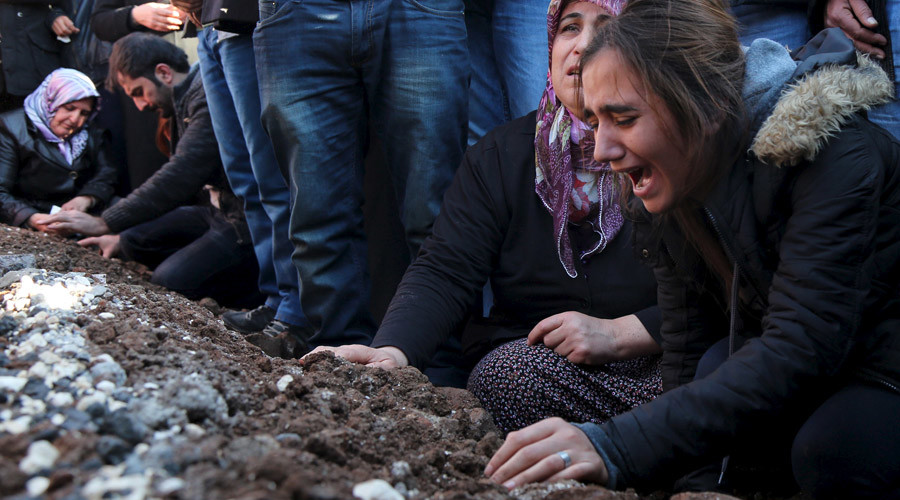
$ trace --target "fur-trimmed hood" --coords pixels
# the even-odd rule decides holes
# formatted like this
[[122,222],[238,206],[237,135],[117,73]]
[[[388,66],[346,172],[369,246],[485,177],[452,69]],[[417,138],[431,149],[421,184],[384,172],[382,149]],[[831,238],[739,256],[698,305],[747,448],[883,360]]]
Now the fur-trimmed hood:
[[856,113],[890,101],[894,95],[894,87],[887,75],[876,63],[853,49],[852,45],[838,29],[823,31],[796,55],[800,61],[794,61],[783,47],[769,40],[757,40],[747,52],[747,80],[743,91],[753,125],[758,128],[750,148],[760,160],[778,166],[793,166],[804,160],[812,160],[832,136]]

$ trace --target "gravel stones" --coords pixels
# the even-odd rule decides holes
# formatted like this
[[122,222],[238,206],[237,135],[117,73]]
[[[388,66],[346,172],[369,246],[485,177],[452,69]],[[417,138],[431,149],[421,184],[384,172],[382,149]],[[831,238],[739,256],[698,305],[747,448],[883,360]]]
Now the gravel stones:
[[59,456],[59,452],[52,444],[47,441],[36,441],[29,446],[26,457],[19,463],[19,469],[28,474],[35,474],[42,470],[51,468]]

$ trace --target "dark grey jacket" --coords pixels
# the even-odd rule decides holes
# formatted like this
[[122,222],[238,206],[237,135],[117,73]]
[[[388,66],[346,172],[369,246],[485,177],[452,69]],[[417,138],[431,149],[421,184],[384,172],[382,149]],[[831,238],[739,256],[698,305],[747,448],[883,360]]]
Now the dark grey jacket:
[[[660,237],[635,239],[655,267],[662,315],[663,375],[666,394],[603,425],[581,425],[609,466],[611,487],[669,487],[675,478],[729,453],[739,437],[753,435],[777,424],[780,414],[799,396],[832,391],[849,381],[866,381],[900,393],[900,145],[889,133],[867,121],[860,112],[889,98],[893,90],[883,70],[861,56],[856,65],[815,66],[815,58],[831,62],[857,59],[848,40],[836,32],[845,41],[843,53],[812,54],[797,66],[773,41],[757,41],[748,54],[748,78],[744,87],[749,109],[765,117],[746,156],[736,163],[704,202],[702,212],[737,270],[737,277],[728,287],[738,303],[733,321],[719,305],[729,301],[702,284],[710,274],[677,233],[660,224]],[[697,360],[712,343],[729,336],[730,329],[737,352],[708,377],[692,382]],[[783,83],[794,79],[796,71],[804,72],[795,86],[781,93]],[[764,95],[780,96],[773,109]],[[752,79],[771,77],[768,83]]]
[[233,195],[226,181],[217,143],[213,130],[201,77],[196,64],[190,71],[186,79],[174,89],[174,113],[172,121],[172,154],[167,162],[146,181],[127,196],[103,212],[102,217],[112,232],[117,232],[158,217],[177,207],[209,199],[203,192],[204,186],[211,185],[220,192],[220,205],[223,213],[235,226],[242,238],[247,235],[241,204]]
[[0,222],[17,226],[23,225],[32,214],[39,213],[48,213],[53,205],[61,205],[76,196],[85,195],[94,197],[100,202],[98,209],[106,204],[113,194],[117,171],[106,146],[106,132],[96,127],[88,127],[89,139],[84,151],[69,165],[55,144],[47,142],[26,116],[23,108],[0,114]]

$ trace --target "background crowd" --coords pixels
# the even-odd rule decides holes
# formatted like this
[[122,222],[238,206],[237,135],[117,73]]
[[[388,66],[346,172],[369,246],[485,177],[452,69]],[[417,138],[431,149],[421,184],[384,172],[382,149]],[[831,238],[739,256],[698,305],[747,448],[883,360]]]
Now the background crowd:
[[[79,244],[150,266],[154,282],[193,298],[212,297],[230,309],[221,316],[225,324],[270,355],[294,359],[321,345],[357,362],[386,367],[416,365],[436,384],[469,387],[506,432],[541,424],[548,417],[599,424],[623,413],[639,421],[615,420],[619,435],[605,427],[581,427],[600,464],[587,477],[621,486],[645,480],[634,464],[643,459],[647,471],[661,468],[655,456],[629,455],[628,425],[652,429],[634,407],[667,408],[663,392],[705,377],[743,344],[732,337],[727,350],[702,335],[674,340],[670,334],[723,327],[759,332],[768,328],[768,297],[728,285],[742,263],[730,252],[709,251],[721,242],[697,237],[688,207],[656,203],[641,190],[659,176],[648,167],[617,168],[620,151],[602,139],[596,118],[610,108],[590,109],[592,95],[582,94],[583,57],[603,25],[627,9],[625,0],[260,0],[174,0],[164,3],[135,0],[0,0],[0,222],[79,238]],[[752,59],[758,38],[774,40],[770,51],[794,50],[793,80],[826,64],[855,64],[854,47],[885,71],[887,90],[861,107],[870,120],[900,139],[900,109],[894,89],[900,46],[900,8],[895,0],[735,0],[727,9],[737,20],[739,42],[747,47],[747,78],[768,74],[770,59]],[[561,476],[514,471],[515,449],[507,445],[489,467],[489,475],[511,483]],[[726,466],[690,460],[696,474],[669,478],[685,489],[708,487]],[[654,241],[673,242],[700,253],[672,256],[680,274],[661,273]],[[772,288],[776,256],[761,257],[758,286]],[[765,80],[766,105],[774,105],[788,77]],[[710,197],[717,178],[683,192]],[[552,453],[568,472],[573,458],[569,449]],[[655,214],[673,211],[675,237]],[[705,136],[677,123],[696,148]],[[812,37],[829,26],[840,29],[845,37]],[[653,13],[652,0],[636,0],[635,9]],[[694,7],[715,12],[716,3],[698,1]],[[690,319],[673,326],[672,309]],[[692,277],[682,289],[672,285],[686,273]],[[757,131],[771,108],[749,124]],[[745,145],[729,135],[719,145]],[[636,197],[622,189],[630,176]],[[733,52],[744,76],[744,55]],[[716,447],[698,454],[720,458]],[[771,225],[780,238],[785,226]]]

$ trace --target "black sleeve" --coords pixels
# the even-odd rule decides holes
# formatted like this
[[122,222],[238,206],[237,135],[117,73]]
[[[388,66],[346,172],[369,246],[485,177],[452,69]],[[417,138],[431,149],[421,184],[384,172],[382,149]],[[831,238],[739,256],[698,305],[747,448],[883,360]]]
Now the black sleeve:
[[205,99],[197,99],[191,106],[188,114],[190,123],[178,141],[175,151],[166,163],[146,181],[125,198],[103,212],[102,217],[112,232],[119,232],[135,225],[155,218],[179,206],[191,203],[196,195],[222,167],[209,113]]
[[36,209],[13,195],[19,169],[18,142],[12,134],[5,126],[0,125],[0,221],[7,224],[17,226],[23,226],[31,215],[38,213]]
[[506,232],[509,219],[504,204],[495,199],[503,193],[497,148],[480,144],[467,152],[450,188],[445,195],[441,211],[435,222],[432,235],[425,240],[418,256],[404,276],[371,345],[372,347],[393,346],[402,350],[412,366],[424,368],[439,345],[465,319],[477,293],[488,279]]
[[91,22],[91,26],[94,33],[99,39],[110,42],[114,42],[132,32],[139,31],[152,31],[133,22],[131,16],[131,12],[134,6],[125,4],[122,0],[97,0],[92,11]]
[[108,137],[108,132],[97,130],[92,132],[92,148],[90,152],[95,168],[95,174],[81,189],[78,193],[79,196],[92,196],[97,198],[98,202],[104,205],[108,203],[114,192],[118,175],[118,171],[109,150]]

